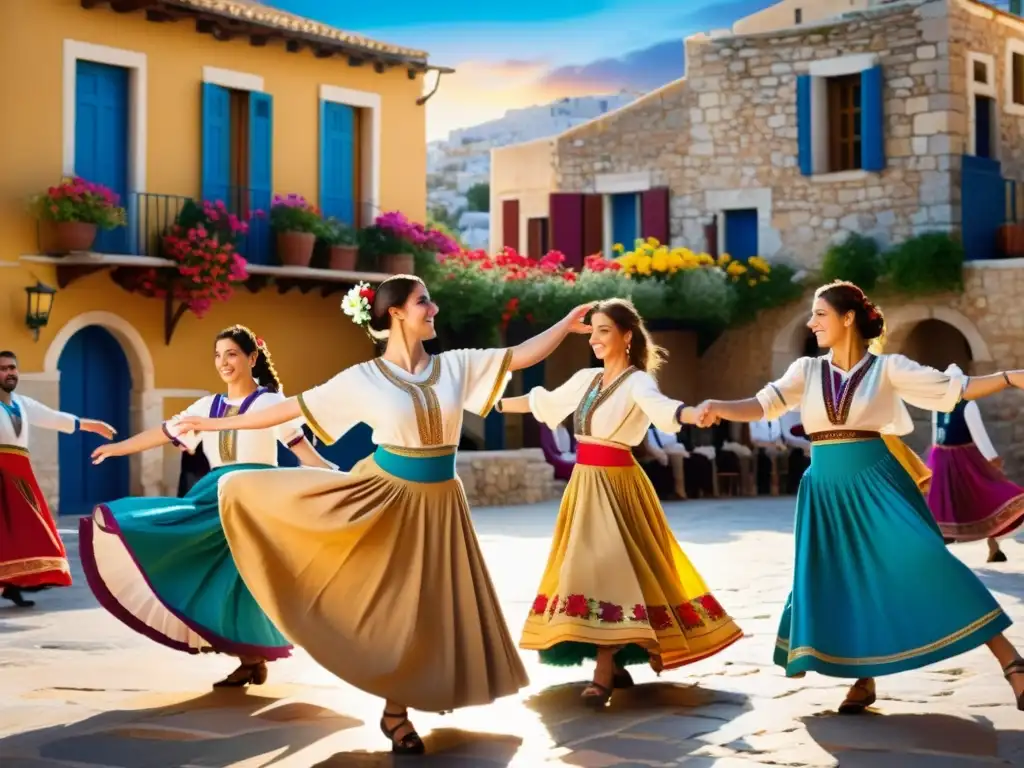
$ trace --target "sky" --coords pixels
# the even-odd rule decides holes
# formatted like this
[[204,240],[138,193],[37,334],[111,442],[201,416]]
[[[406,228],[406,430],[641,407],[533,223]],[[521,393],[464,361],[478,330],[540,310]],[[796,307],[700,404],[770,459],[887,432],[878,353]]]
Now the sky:
[[[683,38],[692,34],[730,26],[732,22],[772,4],[772,0],[566,0],[513,0],[506,5],[478,0],[439,0],[433,3],[404,0],[356,3],[346,0],[264,0],[276,7],[378,40],[428,51],[431,63],[455,68],[456,73],[442,77],[439,89],[427,104],[427,140],[444,139],[452,129],[472,126],[502,116],[507,109],[547,103],[565,97],[612,93],[625,89],[648,91],[684,75]],[[427,84],[432,87],[435,74],[429,74]]]

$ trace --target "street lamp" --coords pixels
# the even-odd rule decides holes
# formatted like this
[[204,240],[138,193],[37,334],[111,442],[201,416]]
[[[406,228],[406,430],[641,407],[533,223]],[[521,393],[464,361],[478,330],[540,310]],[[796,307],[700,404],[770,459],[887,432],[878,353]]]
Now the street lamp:
[[36,285],[25,289],[27,294],[26,325],[33,333],[34,340],[38,341],[40,329],[46,327],[51,313],[53,301],[57,290],[38,281]]

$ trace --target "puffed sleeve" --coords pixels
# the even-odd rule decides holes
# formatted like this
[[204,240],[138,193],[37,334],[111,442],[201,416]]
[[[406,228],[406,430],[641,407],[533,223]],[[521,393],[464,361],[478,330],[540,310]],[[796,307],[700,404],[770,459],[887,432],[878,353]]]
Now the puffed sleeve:
[[487,415],[504,392],[510,378],[510,367],[513,353],[511,349],[460,349],[442,353],[445,363],[454,367],[455,374],[461,383],[463,396],[463,409],[483,416]]
[[175,446],[186,449],[190,453],[194,453],[201,442],[201,436],[193,431],[182,432],[178,425],[179,420],[185,416],[209,417],[213,396],[206,396],[193,403],[180,413],[163,422],[162,427],[163,432]]
[[902,355],[885,355],[887,378],[897,395],[908,404],[926,410],[945,412],[951,412],[961,398],[968,378],[961,374],[949,374],[927,366],[922,365]]
[[640,371],[632,374],[630,383],[632,399],[650,420],[657,429],[669,433],[675,433],[680,430],[681,424],[678,419],[681,409],[685,406],[682,402],[668,397],[661,392],[652,376],[646,372]]
[[326,445],[332,445],[359,422],[370,422],[372,410],[366,396],[367,386],[363,371],[364,364],[359,364],[342,371],[326,382],[302,393],[297,397],[305,423],[309,425],[315,436]]
[[571,413],[576,409],[596,375],[600,373],[599,369],[583,369],[575,374],[563,384],[553,390],[548,390],[542,387],[535,387],[527,394],[530,410],[536,419],[553,430]]
[[993,445],[985,427],[978,404],[973,400],[966,404],[964,415],[972,440],[985,459],[991,461],[998,457],[998,453]]
[[29,397],[19,395],[17,399],[24,411],[24,419],[33,426],[65,433],[74,433],[78,427],[78,419],[75,415],[52,409],[45,405]]
[[803,397],[808,369],[813,361],[811,357],[803,357],[793,362],[781,378],[768,384],[755,395],[761,405],[764,413],[764,418],[770,420],[778,419],[781,415],[800,406]]

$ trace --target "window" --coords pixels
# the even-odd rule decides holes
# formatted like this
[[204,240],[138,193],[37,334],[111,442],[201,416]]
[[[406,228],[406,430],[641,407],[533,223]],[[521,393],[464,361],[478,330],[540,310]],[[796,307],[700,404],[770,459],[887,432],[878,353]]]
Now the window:
[[973,60],[973,81],[977,83],[986,85],[989,83],[988,76],[988,68],[985,62],[977,60]]
[[802,8],[796,8],[794,11],[794,20],[795,24],[801,24],[803,19],[802,18]]
[[[969,131],[967,149],[967,153],[979,158],[997,161],[999,154],[999,140],[997,106],[995,82],[995,57],[991,54],[969,51],[967,57],[967,83]],[[1004,77],[1006,77],[1004,100],[1008,109],[1013,109],[1010,65],[1012,63],[1009,56],[1006,61]]]
[[993,144],[993,124],[994,100],[990,97],[975,93],[974,98],[974,110],[975,142],[974,153],[977,157],[994,159]]
[[1004,69],[1004,76],[1005,90],[1003,99],[1004,109],[1007,113],[1019,116],[1024,116],[1024,40],[1015,38],[1008,38],[1006,45],[1006,55]]
[[528,218],[527,229],[527,254],[532,258],[539,258],[545,254],[550,250],[549,243],[549,222],[548,217]]
[[830,172],[836,172],[860,169],[862,164],[861,107],[861,75],[845,75],[828,79],[826,85],[828,105],[828,127],[829,131],[828,166]]

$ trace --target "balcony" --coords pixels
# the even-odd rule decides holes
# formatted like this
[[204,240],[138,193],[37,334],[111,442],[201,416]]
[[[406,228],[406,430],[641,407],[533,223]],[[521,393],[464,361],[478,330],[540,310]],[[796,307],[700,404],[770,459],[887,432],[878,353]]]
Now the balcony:
[[[99,233],[91,251],[57,255],[44,225],[37,225],[37,253],[20,257],[25,262],[50,264],[56,266],[58,286],[64,288],[85,275],[104,270],[114,270],[115,281],[119,269],[142,268],[174,268],[174,262],[163,255],[162,241],[188,203],[198,199],[185,196],[154,193],[131,193],[125,201],[127,224],[114,230]],[[325,253],[316,253],[309,267],[283,266],[277,262],[274,237],[263,211],[253,204],[254,191],[241,188],[230,188],[224,201],[228,211],[249,222],[249,231],[239,242],[238,251],[247,259],[249,278],[245,285],[254,293],[274,283],[281,294],[296,287],[304,293],[317,288],[327,296],[359,281],[378,282],[389,276],[385,273],[358,270],[348,271],[326,269]],[[356,203],[354,207],[357,224],[369,223],[377,213],[373,205]]]

